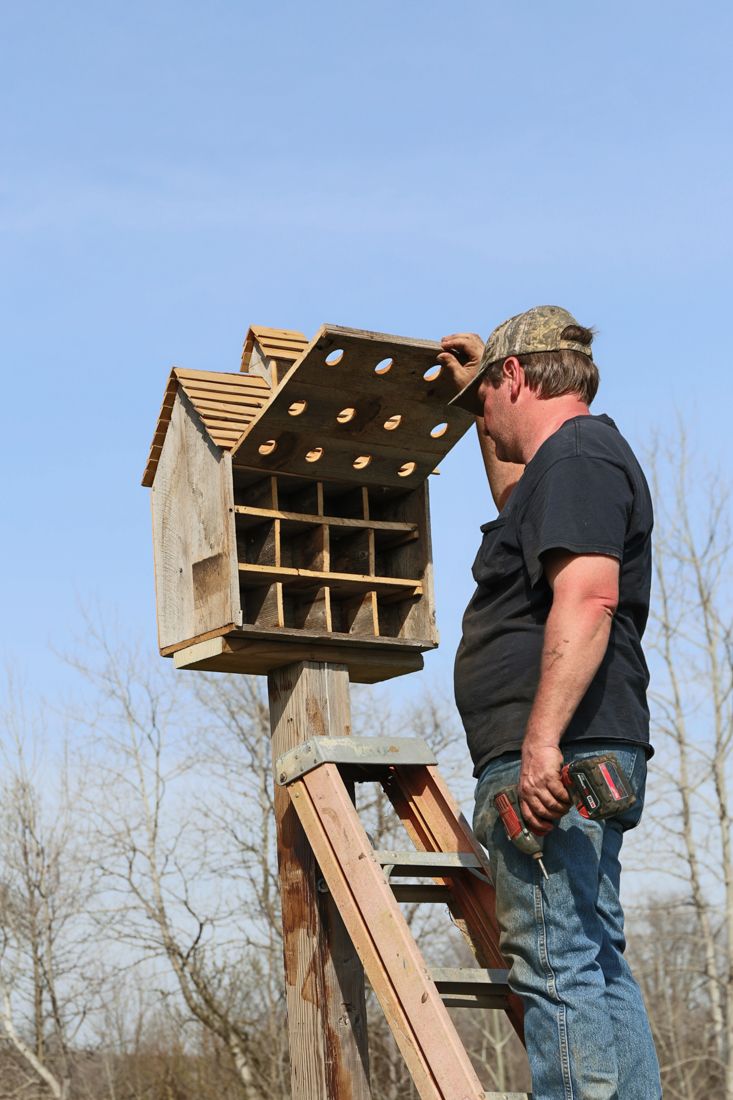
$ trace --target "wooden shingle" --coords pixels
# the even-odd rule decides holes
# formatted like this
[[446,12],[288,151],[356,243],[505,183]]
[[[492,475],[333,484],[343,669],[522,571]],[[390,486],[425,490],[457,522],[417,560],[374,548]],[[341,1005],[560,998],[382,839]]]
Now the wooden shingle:
[[260,375],[190,370],[174,367],[169,377],[142,481],[143,486],[152,487],[159,458],[170,421],[171,413],[179,387],[183,390],[203,422],[213,442],[222,449],[231,450],[246,428],[270,397],[270,385]]

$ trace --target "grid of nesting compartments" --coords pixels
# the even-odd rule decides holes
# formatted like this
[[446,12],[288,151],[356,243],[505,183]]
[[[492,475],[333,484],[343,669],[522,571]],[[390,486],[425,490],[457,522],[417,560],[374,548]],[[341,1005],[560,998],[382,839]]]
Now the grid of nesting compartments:
[[262,632],[324,634],[352,639],[381,639],[397,645],[401,640],[433,647],[436,643],[433,604],[426,484],[412,490],[313,480],[286,474],[266,475],[254,470],[234,469],[234,492],[238,566],[244,632],[256,635]]

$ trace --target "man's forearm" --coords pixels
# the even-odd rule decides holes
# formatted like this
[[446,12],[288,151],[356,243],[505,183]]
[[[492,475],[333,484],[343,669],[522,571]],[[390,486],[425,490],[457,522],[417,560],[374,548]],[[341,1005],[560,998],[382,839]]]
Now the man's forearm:
[[603,660],[608,644],[614,611],[601,601],[583,599],[575,600],[567,599],[560,602],[554,601],[546,622],[539,683],[525,734],[525,741],[557,746],[571,719]]
[[539,683],[523,739],[519,789],[520,803],[525,820],[532,830],[542,835],[550,830],[558,817],[569,810],[570,801],[560,779],[563,757],[559,746],[561,737],[599,668],[607,649],[613,617],[618,603],[619,562],[606,555],[575,555],[566,551],[556,551],[544,557],[543,566],[546,578],[553,591],[553,600],[545,626]]

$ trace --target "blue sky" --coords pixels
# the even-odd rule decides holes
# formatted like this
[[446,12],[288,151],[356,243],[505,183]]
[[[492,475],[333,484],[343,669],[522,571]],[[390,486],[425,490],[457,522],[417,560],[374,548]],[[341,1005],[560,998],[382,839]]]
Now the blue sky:
[[[426,338],[463,328],[486,333],[507,316],[537,303],[559,303],[599,330],[595,347],[603,382],[594,410],[609,412],[640,451],[658,431],[671,434],[680,409],[699,454],[729,466],[732,455],[727,337],[731,282],[731,5],[474,2],[269,3],[26,3],[5,4],[0,16],[2,307],[5,487],[2,651],[34,695],[69,691],[73,676],[52,653],[83,640],[82,603],[153,649],[155,624],[148,492],[138,485],[169,366],[235,371],[249,323],[299,328],[311,336],[324,321]],[[480,524],[492,515],[473,439],[467,438],[445,461],[431,484],[440,650],[427,659],[431,683],[448,682]],[[426,680],[412,676],[399,690],[419,692]]]

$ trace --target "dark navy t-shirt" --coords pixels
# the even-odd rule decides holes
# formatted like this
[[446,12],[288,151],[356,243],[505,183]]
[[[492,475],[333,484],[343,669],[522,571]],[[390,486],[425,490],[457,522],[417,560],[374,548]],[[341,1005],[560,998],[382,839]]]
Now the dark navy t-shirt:
[[649,747],[648,671],[640,643],[648,616],[651,569],[652,504],[647,482],[633,453],[609,416],[580,416],[567,421],[543,443],[529,463],[498,518],[482,527],[483,540],[472,570],[477,587],[463,618],[463,635],[455,662],[455,694],[477,775],[493,757],[520,749],[539,679],[544,627],[552,602],[552,591],[543,572],[543,556],[553,549],[612,556],[620,561],[620,593],[605,657],[562,738],[562,744],[584,740],[634,742]]

